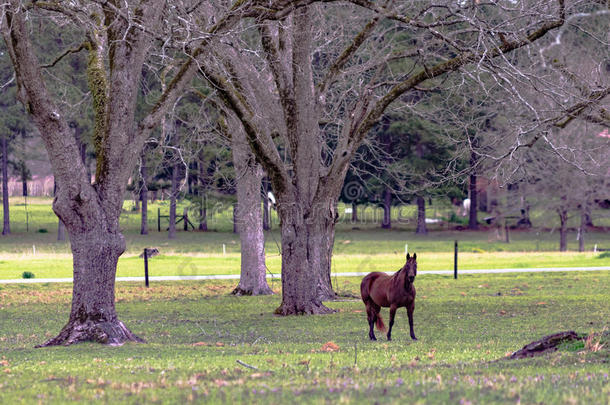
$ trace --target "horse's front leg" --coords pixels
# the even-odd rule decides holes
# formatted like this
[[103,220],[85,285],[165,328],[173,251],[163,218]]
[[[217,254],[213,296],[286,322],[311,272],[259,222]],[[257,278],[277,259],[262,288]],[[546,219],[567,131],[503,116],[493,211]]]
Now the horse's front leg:
[[391,341],[391,333],[394,322],[397,306],[394,304],[393,303],[390,307],[390,314],[389,329],[387,335],[388,342],[389,341]]
[[414,304],[414,300],[407,305],[408,320],[409,322],[410,331],[410,335],[413,340],[417,340],[417,339],[414,333],[413,318]]

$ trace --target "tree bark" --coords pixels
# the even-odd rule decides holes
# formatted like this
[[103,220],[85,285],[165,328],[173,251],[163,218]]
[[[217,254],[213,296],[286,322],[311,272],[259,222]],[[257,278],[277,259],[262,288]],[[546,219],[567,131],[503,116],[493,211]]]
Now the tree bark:
[[417,199],[418,214],[417,221],[416,234],[427,234],[428,232],[425,220],[426,213],[425,202],[425,198],[421,196],[418,196]]
[[322,301],[337,297],[332,290],[330,275],[330,266],[334,236],[334,227],[336,217],[332,201],[327,201],[309,206],[300,202],[285,203],[279,198],[278,205],[278,212],[280,217],[282,258],[282,302],[275,312],[281,315],[310,314],[321,314],[334,312],[323,305]]
[[[58,241],[65,241],[66,239],[66,231],[65,226],[61,219],[58,217],[57,238]],[[54,181],[54,186],[53,193],[55,197],[57,194],[57,183],[58,182]]]
[[567,229],[568,213],[565,208],[562,207],[558,209],[558,213],[560,220],[560,227],[559,231],[560,235],[560,243],[559,250],[563,252],[563,251],[567,251]]
[[384,229],[391,229],[391,208],[392,196],[389,187],[384,188],[383,211],[383,220],[381,226]]
[[233,159],[236,175],[237,203],[235,207],[235,224],[240,237],[241,247],[241,267],[240,280],[236,288],[231,292],[235,295],[267,295],[273,293],[266,280],[266,270],[264,244],[264,238],[260,200],[261,181],[264,175],[262,168],[256,161],[248,145],[240,122],[231,119],[232,149]]
[[8,180],[8,152],[7,137],[3,135],[0,141],[2,156],[1,166],[2,172],[2,183],[3,217],[3,226],[2,235],[10,235],[10,222],[9,203]]
[[178,164],[174,164],[172,167],[171,178],[170,208],[169,215],[169,222],[168,239],[176,239],[176,214],[178,182]]
[[125,249],[125,240],[120,233],[109,232],[104,229],[94,229],[84,232],[76,232],[73,227],[70,236],[71,247],[74,260],[73,266],[74,274],[73,297],[69,321],[57,336],[38,346],[67,345],[84,341],[92,341],[104,344],[119,345],[126,341],[144,342],[127,329],[117,316],[115,306],[114,285],[118,259]]
[[268,194],[269,192],[269,182],[266,176],[264,176],[262,181],[263,191],[263,195],[262,199],[263,203],[263,230],[267,231],[271,229],[270,216],[270,202]]
[[57,236],[57,240],[60,241],[65,241],[66,239],[66,235],[65,226],[62,221],[62,220],[58,218]]
[[351,218],[352,223],[357,223],[358,221],[358,207],[356,203],[354,202],[353,201],[351,205],[352,209]]
[[21,170],[22,190],[22,194],[25,198],[26,197],[28,196],[28,189],[27,182],[28,178],[27,171],[27,166],[25,161],[21,161],[19,164]]
[[147,168],[145,159],[145,155],[146,154],[142,153],[141,158],[141,180],[140,197],[142,206],[141,215],[141,224],[140,235],[148,235],[148,199],[147,176]]

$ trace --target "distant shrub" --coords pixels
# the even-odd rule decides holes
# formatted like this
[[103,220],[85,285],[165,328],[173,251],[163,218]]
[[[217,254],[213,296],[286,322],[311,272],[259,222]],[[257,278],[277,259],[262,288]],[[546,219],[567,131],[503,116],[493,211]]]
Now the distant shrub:
[[25,279],[30,279],[35,278],[35,274],[31,272],[27,271],[26,271],[22,273],[22,278]]
[[473,249],[472,247],[472,252],[475,253],[486,253],[486,251],[480,248],[474,247]]
[[36,232],[41,233],[48,233],[48,230],[45,228],[41,228]]
[[606,251],[604,252],[603,252],[597,256],[597,260],[598,259],[610,258],[610,251]]

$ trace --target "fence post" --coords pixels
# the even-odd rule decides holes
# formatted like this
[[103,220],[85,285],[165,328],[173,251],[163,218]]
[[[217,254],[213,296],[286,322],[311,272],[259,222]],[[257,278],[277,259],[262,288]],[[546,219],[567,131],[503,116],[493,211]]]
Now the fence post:
[[161,232],[161,227],[160,212],[160,208],[158,208],[157,213],[157,218],[158,232]]
[[145,279],[145,286],[148,287],[149,287],[149,283],[148,266],[148,259],[147,248],[144,248],[144,261]]
[[188,231],[188,208],[186,207],[184,207],[183,214],[183,222],[184,220],[183,229],[184,231]]
[[454,279],[457,279],[458,277],[458,242],[459,241],[455,240],[454,245]]

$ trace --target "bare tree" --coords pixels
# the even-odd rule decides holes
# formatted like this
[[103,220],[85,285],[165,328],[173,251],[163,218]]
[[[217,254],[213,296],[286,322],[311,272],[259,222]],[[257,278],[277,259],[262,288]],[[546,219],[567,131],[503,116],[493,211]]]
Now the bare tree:
[[[337,213],[335,207],[349,162],[366,136],[393,102],[409,95],[417,101],[417,94],[443,86],[442,78],[457,71],[467,77],[481,75],[503,80],[502,74],[515,68],[508,54],[542,39],[548,32],[564,25],[567,12],[564,1],[529,2],[527,7],[519,8],[498,4],[482,8],[475,2],[433,4],[391,1],[383,4],[359,1],[352,2],[363,8],[322,6],[301,8],[282,21],[257,20],[258,37],[236,38],[219,45],[215,52],[216,60],[202,61],[202,72],[242,122],[252,151],[269,174],[278,203],[282,237],[282,303],[276,312],[280,314],[325,313],[330,311],[321,301],[334,296],[330,282],[330,264]],[[275,123],[271,132],[265,128],[265,120]]]
[[[53,209],[66,226],[70,239],[74,265],[74,286],[70,318],[58,336],[47,341],[43,346],[75,343],[86,340],[110,344],[120,344],[126,341],[142,341],[117,318],[114,300],[114,286],[117,261],[125,249],[125,240],[119,228],[119,219],[128,178],[132,173],[146,137],[171,107],[198,69],[195,57],[202,55],[213,41],[232,28],[245,16],[253,17],[259,14],[284,13],[283,4],[272,4],[270,9],[260,10],[249,2],[239,2],[231,8],[219,8],[215,18],[210,14],[200,24],[209,24],[202,28],[206,35],[198,38],[188,37],[188,28],[175,29],[176,36],[191,56],[177,63],[181,66],[152,108],[137,124],[135,119],[136,101],[143,65],[150,56],[154,41],[165,43],[169,36],[162,30],[175,26],[177,13],[188,15],[192,8],[178,2],[170,5],[165,2],[134,1],[120,2],[36,2],[30,5],[18,0],[11,0],[2,4],[1,28],[16,74],[20,99],[33,119],[43,139],[59,186]],[[53,18],[64,18],[65,28],[74,27],[83,33],[83,46],[77,49],[88,53],[87,78],[95,115],[93,145],[97,161],[95,183],[91,183],[66,119],[48,90],[31,38],[27,21],[33,13],[41,16],[40,22]],[[68,50],[60,57],[65,57],[77,50]],[[163,47],[160,58],[165,56]]]
[[273,293],[266,280],[266,271],[263,228],[260,196],[261,184],[264,173],[261,166],[257,162],[248,145],[241,122],[227,112],[226,130],[231,139],[232,152],[235,171],[235,182],[237,194],[237,202],[235,214],[236,224],[240,238],[241,246],[241,269],[239,285],[231,293],[237,295],[267,295]]

